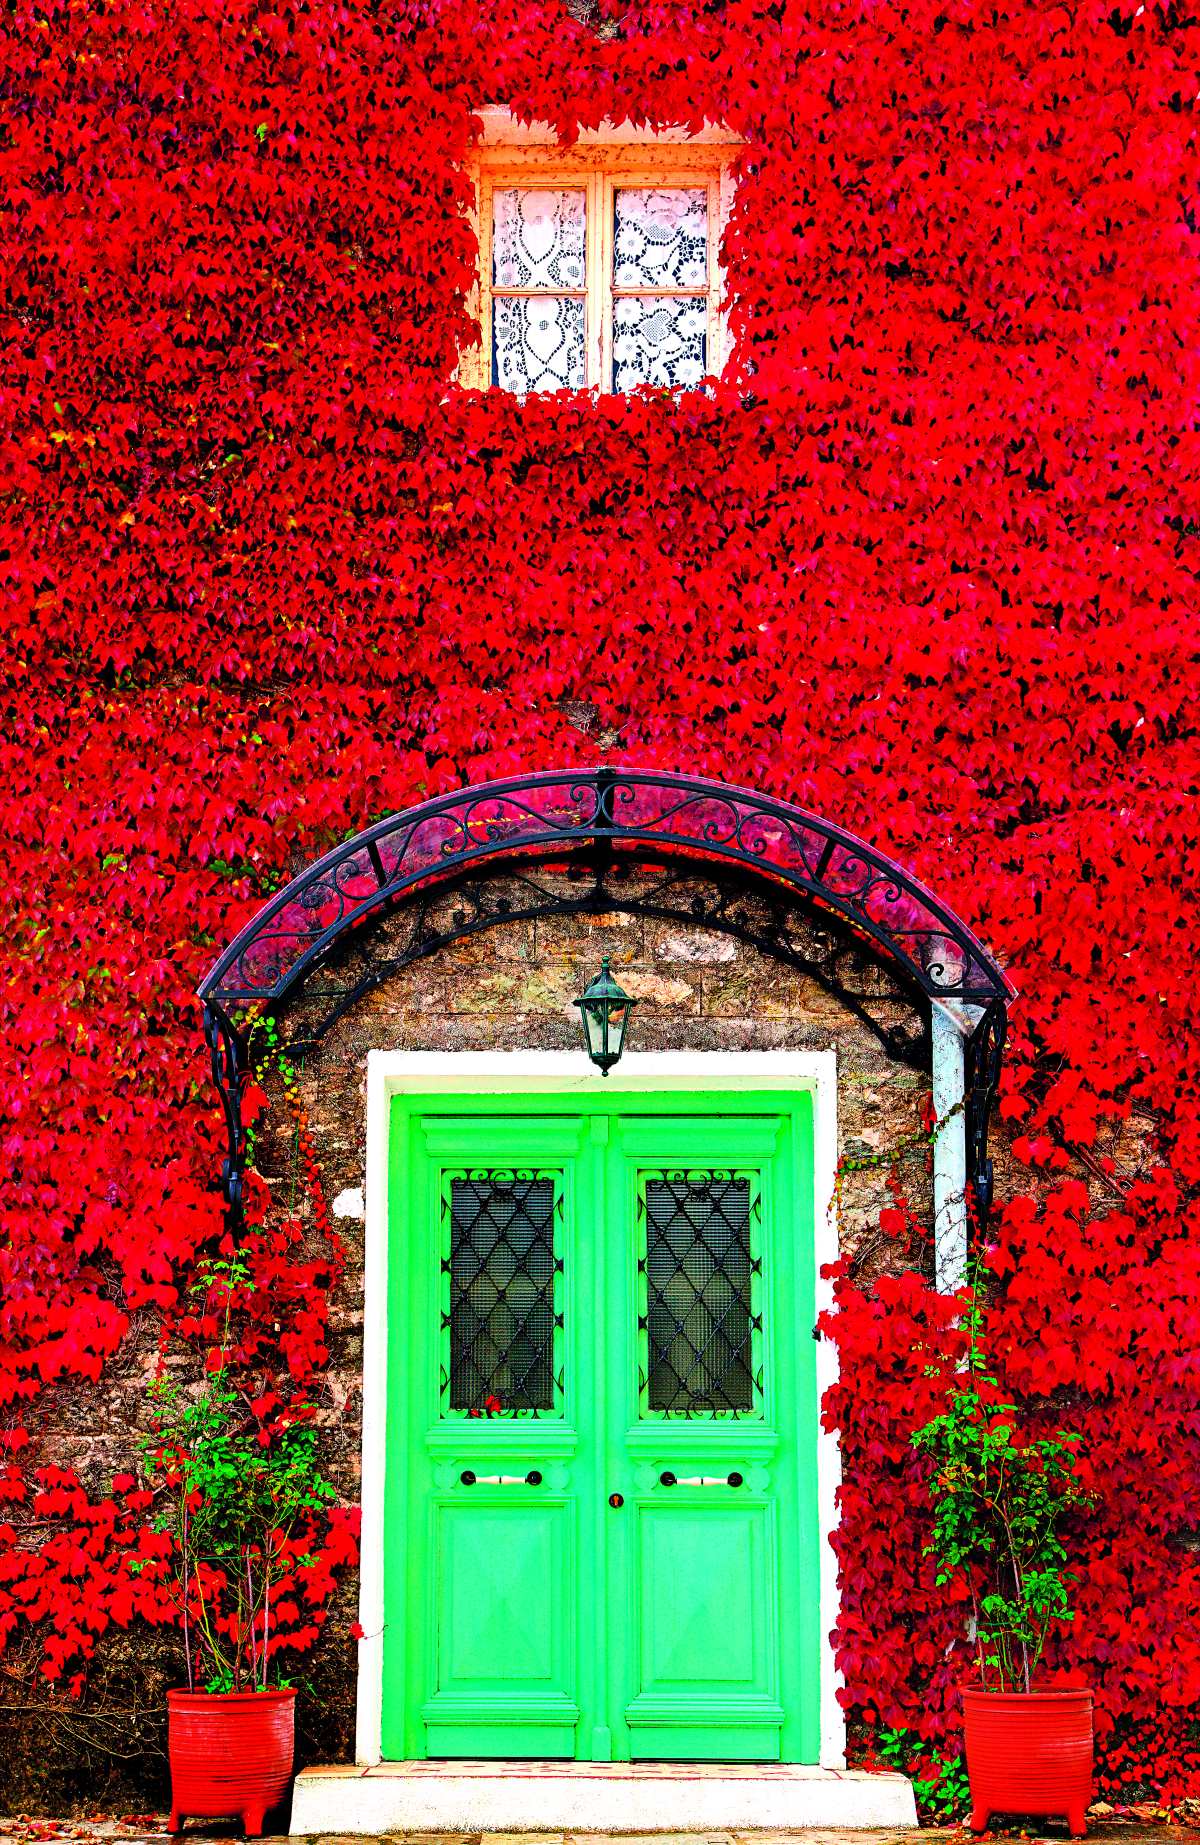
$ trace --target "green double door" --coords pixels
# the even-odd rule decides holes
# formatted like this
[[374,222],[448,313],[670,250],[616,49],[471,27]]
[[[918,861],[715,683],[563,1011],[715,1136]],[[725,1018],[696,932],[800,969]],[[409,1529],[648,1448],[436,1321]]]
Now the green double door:
[[620,1095],[393,1098],[390,1148],[389,1381],[382,1742],[385,1759],[444,1757],[816,1761],[818,1750],[818,1567],[811,1100],[806,1094]]

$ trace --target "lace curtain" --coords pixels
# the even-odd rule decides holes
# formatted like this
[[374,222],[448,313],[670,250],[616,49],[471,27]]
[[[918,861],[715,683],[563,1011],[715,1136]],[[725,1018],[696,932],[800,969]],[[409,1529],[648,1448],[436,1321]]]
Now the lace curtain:
[[[615,191],[612,279],[612,390],[626,393],[641,384],[686,388],[698,384],[707,371],[708,198],[704,189],[620,187]],[[498,189],[493,195],[493,379],[501,387],[519,394],[586,387],[586,194],[581,188],[556,190]]]
[[[616,192],[613,283],[616,290],[708,288],[707,201],[705,191],[621,188]],[[642,383],[669,387],[698,385],[706,369],[707,295],[621,294],[615,296],[613,308],[613,389],[627,392]]]
[[504,388],[519,393],[585,387],[585,301],[558,291],[582,291],[585,284],[586,199],[583,191],[498,190],[494,195],[493,290],[517,289],[536,293],[493,294],[493,352],[495,381]]

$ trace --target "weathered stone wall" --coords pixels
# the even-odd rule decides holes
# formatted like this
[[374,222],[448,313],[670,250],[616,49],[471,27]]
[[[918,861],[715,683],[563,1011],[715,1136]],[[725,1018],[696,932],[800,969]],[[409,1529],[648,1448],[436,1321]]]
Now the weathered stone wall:
[[[919,1099],[930,1087],[929,1075],[891,1056],[874,1031],[818,981],[722,932],[626,913],[561,916],[499,924],[399,970],[356,1004],[301,1064],[301,1082],[330,1197],[364,1183],[367,1055],[371,1049],[445,1051],[496,1048],[578,1049],[578,1016],[573,1002],[608,954],[620,981],[640,1002],[631,1031],[630,1048],[721,1051],[834,1048],[838,1054],[838,1154],[847,1162],[879,1162],[844,1174],[840,1216],[840,1244],[864,1277],[896,1262],[876,1237],[879,1206],[888,1201],[889,1155],[919,1130]],[[850,972],[854,990],[886,1026],[913,1022],[914,1006],[882,969],[857,956]],[[901,1163],[905,1187],[924,1217],[932,1203],[927,1158],[911,1155]],[[267,1138],[259,1152],[260,1166],[275,1190],[292,1186],[287,1145]],[[353,1276],[346,1293],[361,1304],[361,1226],[348,1225]],[[924,1259],[905,1250],[902,1266]]]

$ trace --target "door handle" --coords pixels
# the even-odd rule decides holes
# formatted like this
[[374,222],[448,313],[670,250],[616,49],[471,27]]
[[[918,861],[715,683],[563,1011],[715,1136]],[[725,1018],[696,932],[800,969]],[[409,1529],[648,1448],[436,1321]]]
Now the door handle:
[[731,1488],[740,1487],[743,1483],[743,1475],[735,1471],[724,1476],[718,1475],[706,1475],[678,1477],[670,1471],[665,1471],[660,1474],[659,1483],[666,1488],[678,1485],[693,1487],[727,1486]]
[[501,1474],[480,1476],[470,1470],[464,1470],[460,1475],[460,1483],[465,1486],[472,1486],[476,1484],[497,1485],[516,1485],[521,1484],[536,1486],[542,1482],[542,1474],[536,1470],[531,1470],[523,1475],[511,1475]]

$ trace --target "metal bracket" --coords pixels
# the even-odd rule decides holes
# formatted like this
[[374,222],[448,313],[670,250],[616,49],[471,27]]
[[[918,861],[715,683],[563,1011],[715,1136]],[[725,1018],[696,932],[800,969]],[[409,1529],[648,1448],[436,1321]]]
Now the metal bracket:
[[234,1218],[240,1220],[244,1199],[243,1177],[245,1168],[246,1130],[242,1112],[243,1092],[249,1075],[243,1043],[226,1013],[218,1004],[210,1000],[205,1004],[203,1018],[204,1035],[209,1048],[213,1081],[221,1101],[226,1126],[227,1152],[222,1164],[220,1185],[227,1207]]
[[998,1089],[1007,1032],[1007,1010],[1003,1000],[997,999],[988,1006],[966,1045],[966,1113],[968,1170],[979,1224],[986,1222],[993,1200],[994,1182],[993,1163],[988,1154],[988,1134],[991,1111]]

